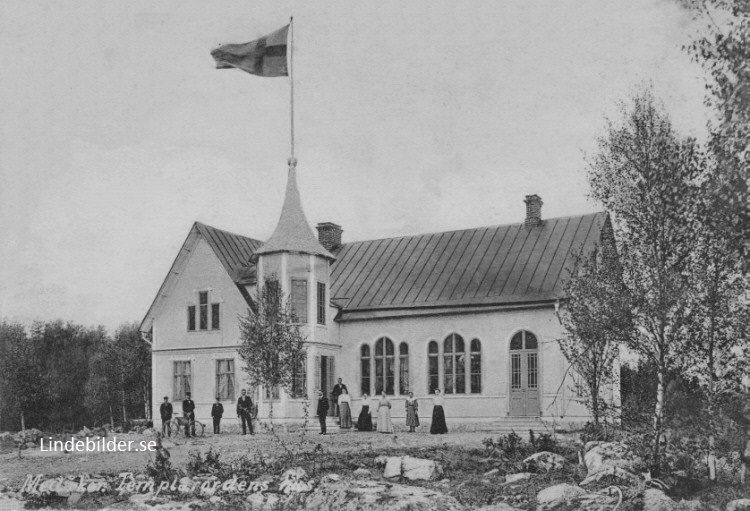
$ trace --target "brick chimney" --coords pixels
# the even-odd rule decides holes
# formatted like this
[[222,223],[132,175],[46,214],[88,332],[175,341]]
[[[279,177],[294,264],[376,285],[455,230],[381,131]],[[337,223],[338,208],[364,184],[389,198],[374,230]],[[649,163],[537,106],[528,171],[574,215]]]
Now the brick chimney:
[[341,245],[342,233],[343,231],[340,225],[330,222],[318,223],[316,227],[318,231],[318,239],[321,245],[329,251],[335,250]]
[[524,201],[526,205],[526,216],[524,224],[525,226],[530,227],[538,226],[542,223],[541,212],[541,208],[543,204],[542,198],[535,194],[526,196]]

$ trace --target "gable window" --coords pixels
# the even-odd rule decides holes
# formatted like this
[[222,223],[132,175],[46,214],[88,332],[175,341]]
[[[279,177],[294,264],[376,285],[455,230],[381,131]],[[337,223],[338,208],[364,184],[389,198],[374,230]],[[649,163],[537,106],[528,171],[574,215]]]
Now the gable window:
[[173,361],[173,401],[181,401],[185,399],[187,392],[191,392],[192,385],[191,370],[191,361]]
[[192,304],[187,306],[187,331],[194,331],[199,330],[204,331],[209,330],[209,322],[211,330],[220,330],[220,325],[221,307],[219,302],[209,303],[209,291],[200,291],[198,294],[198,306]]
[[402,394],[408,394],[409,390],[409,360],[408,347],[407,343],[403,342],[399,344],[399,392]]
[[226,400],[233,401],[235,397],[235,393],[234,388],[235,384],[234,359],[221,359],[216,361],[216,395],[222,400]]
[[292,309],[292,313],[298,323],[307,323],[307,281],[300,279],[292,279],[291,283],[292,285],[291,301]]
[[200,330],[208,330],[208,291],[203,292],[199,292],[199,326]]
[[325,325],[326,321],[326,283],[317,282],[317,323],[321,325]]
[[371,394],[371,375],[370,366],[371,362],[370,351],[370,347],[366,344],[361,347],[360,353],[361,375],[361,380],[360,395]]
[[191,305],[187,307],[188,317],[188,331],[196,331],[196,306]]
[[[479,339],[474,339],[467,345],[460,335],[453,333],[445,338],[442,344],[442,354],[440,350],[441,345],[435,341],[430,341],[428,345],[428,372],[427,377],[428,392],[432,393],[442,381],[444,394],[480,394],[482,390],[481,379],[481,343]],[[468,377],[468,390],[467,387],[467,375]]]

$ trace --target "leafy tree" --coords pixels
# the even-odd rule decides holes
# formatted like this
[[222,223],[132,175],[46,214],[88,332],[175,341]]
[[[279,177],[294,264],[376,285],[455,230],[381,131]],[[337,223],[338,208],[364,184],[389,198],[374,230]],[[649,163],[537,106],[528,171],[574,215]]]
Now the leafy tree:
[[0,401],[3,405],[2,410],[3,415],[2,428],[7,429],[34,427],[41,427],[41,421],[44,417],[41,412],[46,401],[47,381],[40,358],[38,346],[28,337],[24,328],[20,323],[10,323],[3,321],[0,325]]
[[598,152],[590,162],[588,177],[592,196],[601,202],[612,215],[624,284],[631,302],[633,323],[637,334],[628,339],[629,347],[655,365],[657,377],[656,400],[653,417],[652,464],[657,471],[660,460],[660,439],[664,426],[666,378],[670,370],[683,366],[682,336],[689,320],[691,297],[689,273],[695,232],[698,225],[696,206],[700,190],[696,182],[702,173],[703,159],[693,140],[680,138],[675,132],[668,117],[657,103],[650,90],[646,89],[635,95],[630,106],[621,105],[622,120],[616,124],[610,122],[604,135],[598,141]]
[[275,277],[267,278],[259,293],[255,312],[248,310],[247,315],[240,318],[242,344],[239,351],[244,363],[243,367],[252,386],[270,389],[277,387],[291,393],[294,385],[294,377],[301,364],[306,362],[305,340],[291,311],[290,303],[284,296],[279,283]]
[[[565,286],[566,299],[562,314],[562,322],[566,329],[566,335],[560,342],[563,353],[581,379],[576,388],[583,397],[596,425],[600,425],[601,419],[605,419],[617,412],[615,407],[603,397],[603,390],[614,382],[614,366],[618,361],[619,346],[627,342],[632,334],[632,322],[628,292],[622,281],[621,270],[616,258],[616,252],[613,246],[606,250],[595,251],[591,257],[584,257],[577,262],[571,278]],[[607,222],[604,232],[611,232],[611,224]],[[615,244],[611,237],[605,237],[605,243]]]

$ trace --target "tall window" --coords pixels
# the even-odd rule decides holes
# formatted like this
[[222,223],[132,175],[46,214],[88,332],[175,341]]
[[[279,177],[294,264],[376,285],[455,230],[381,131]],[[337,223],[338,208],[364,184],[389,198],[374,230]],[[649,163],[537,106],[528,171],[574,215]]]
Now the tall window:
[[326,325],[326,283],[317,282],[317,323],[321,325]]
[[[443,390],[445,394],[462,394],[467,393],[478,394],[482,393],[481,374],[481,343],[479,339],[474,339],[467,345],[460,335],[453,333],[446,337],[441,345],[435,341],[430,341],[428,345],[428,392],[432,392],[439,387],[441,380],[443,384]],[[468,390],[467,387],[467,374],[468,376]],[[442,359],[442,366],[439,364]],[[442,345],[442,354],[440,350]]]
[[443,357],[444,363],[444,390],[445,394],[460,393],[465,393],[466,357],[464,351],[464,341],[462,337],[456,334],[450,334],[444,341],[444,353]]
[[[534,351],[538,349],[538,342],[536,337],[533,333],[526,331],[520,331],[512,337],[510,347],[511,351],[528,350],[533,351],[526,351],[526,381],[529,389],[538,389],[538,354]],[[522,353],[511,353],[511,389],[521,389],[522,367]]]
[[435,341],[430,341],[428,348],[428,392],[430,393],[439,388],[439,360],[438,343]]
[[307,396],[307,360],[305,355],[300,358],[292,374],[292,385],[290,397],[295,398],[303,398]]
[[399,392],[402,394],[408,394],[409,390],[409,360],[408,347],[407,343],[403,342],[399,344]]
[[173,401],[184,400],[187,392],[191,392],[192,385],[191,370],[191,361],[173,361]]
[[209,321],[211,330],[220,330],[220,314],[221,310],[220,303],[209,303],[209,291],[200,291],[198,294],[198,305],[187,305],[187,331],[193,331],[200,330],[205,331],[209,329]]
[[376,394],[385,390],[386,394],[390,395],[394,394],[395,364],[394,344],[388,337],[382,337],[375,342],[375,374]]
[[200,330],[208,330],[208,292],[199,292],[199,326]]
[[235,393],[234,389],[235,385],[234,360],[232,359],[221,359],[216,361],[216,395],[222,400],[228,400],[233,401],[235,397]]
[[268,400],[279,400],[280,398],[280,391],[279,386],[275,386],[271,387],[266,386],[265,389],[265,399]]
[[360,361],[361,371],[361,381],[360,394],[370,394],[371,378],[370,366],[371,362],[370,351],[370,347],[366,344],[361,347]]
[[471,340],[470,365],[470,391],[472,394],[477,393],[481,393],[481,342],[477,339]]
[[188,331],[196,331],[196,305],[191,305],[187,307],[188,317]]
[[292,312],[298,323],[307,323],[307,281],[300,279],[292,279],[291,283],[292,285],[292,294],[291,298]]

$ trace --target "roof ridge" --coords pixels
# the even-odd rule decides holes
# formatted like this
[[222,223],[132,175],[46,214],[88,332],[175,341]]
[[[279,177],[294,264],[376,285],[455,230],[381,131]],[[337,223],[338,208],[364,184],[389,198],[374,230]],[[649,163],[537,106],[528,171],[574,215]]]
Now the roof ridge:
[[[524,225],[524,221],[504,224],[483,225],[467,228],[458,229],[443,231],[434,231],[405,235],[385,237],[351,241],[341,244],[339,250],[345,246],[361,243],[408,238],[433,235],[463,232],[481,229],[491,229],[503,227],[511,227],[520,225]],[[546,218],[542,221],[554,221],[575,218],[579,218],[606,214],[606,211],[597,211],[597,212],[575,215],[569,215],[557,217]]]

